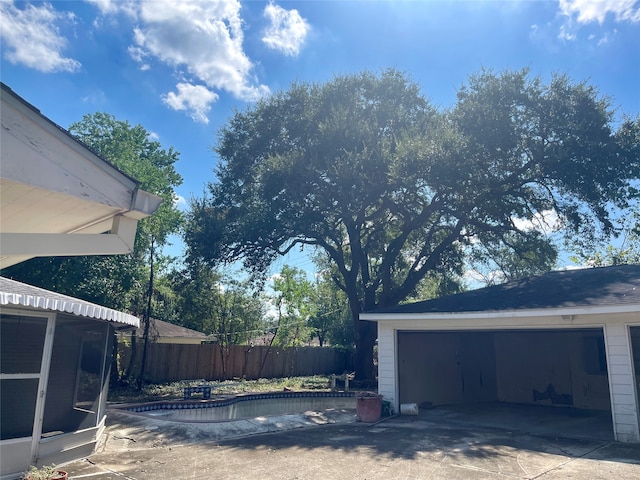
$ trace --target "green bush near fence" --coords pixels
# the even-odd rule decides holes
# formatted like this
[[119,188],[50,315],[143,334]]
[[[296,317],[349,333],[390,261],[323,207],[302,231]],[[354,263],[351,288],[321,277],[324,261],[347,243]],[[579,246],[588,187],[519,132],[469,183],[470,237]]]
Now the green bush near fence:
[[141,392],[134,386],[111,386],[109,391],[108,402],[131,403],[145,401],[176,400],[182,399],[185,387],[201,385],[205,384],[212,387],[212,397],[248,393],[258,393],[282,391],[286,389],[294,391],[330,391],[330,376],[314,375],[310,376],[249,380],[240,380],[212,381],[196,380],[144,385]]

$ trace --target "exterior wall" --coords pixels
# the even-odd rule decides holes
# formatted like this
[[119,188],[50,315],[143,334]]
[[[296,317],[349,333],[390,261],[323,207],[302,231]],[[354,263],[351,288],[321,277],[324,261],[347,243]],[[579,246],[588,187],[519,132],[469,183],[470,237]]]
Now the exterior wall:
[[620,322],[606,326],[606,339],[607,359],[609,367],[609,378],[614,426],[617,441],[626,442],[640,442],[640,428],[638,414],[638,401],[635,383],[631,345],[628,326]]
[[22,438],[2,441],[0,449],[0,479],[10,479],[19,478],[21,473],[29,468],[31,461],[31,453],[32,437]]
[[379,394],[383,395],[385,399],[390,402],[393,407],[394,412],[399,412],[399,399],[397,387],[397,366],[396,361],[397,357],[396,346],[396,331],[393,326],[387,323],[378,323],[378,388]]
[[[401,397],[399,393],[399,373],[397,333],[404,331],[418,331],[511,330],[594,328],[604,329],[604,336],[608,372],[607,378],[615,439],[624,442],[640,442],[638,396],[636,392],[629,326],[640,326],[640,312],[624,312],[618,313],[573,311],[550,312],[543,311],[538,314],[534,312],[520,312],[516,315],[483,313],[465,316],[443,315],[436,318],[418,318],[417,314],[404,319],[399,314],[394,319],[390,314],[380,318],[366,317],[378,321],[379,372],[379,392],[399,411]],[[570,386],[579,405],[585,408],[605,408],[603,394],[606,390],[601,377],[585,373],[573,379]],[[566,348],[575,353],[567,356],[567,361],[576,369],[581,361],[577,351],[579,347],[575,340],[569,339]],[[504,378],[505,366],[501,346],[496,348],[497,376]],[[542,360],[543,355],[539,351],[537,356],[530,355],[531,361],[546,362],[547,368],[552,368],[548,360]],[[503,387],[498,394],[498,398],[508,398],[511,393]],[[559,385],[566,381],[566,373],[557,373]]]

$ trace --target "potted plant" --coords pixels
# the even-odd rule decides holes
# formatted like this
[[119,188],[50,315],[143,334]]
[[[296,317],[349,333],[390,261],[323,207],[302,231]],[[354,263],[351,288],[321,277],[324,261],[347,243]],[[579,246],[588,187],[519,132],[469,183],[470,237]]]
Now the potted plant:
[[68,476],[67,472],[58,469],[53,465],[49,466],[44,466],[39,468],[32,466],[28,472],[24,475],[23,480],[66,480]]

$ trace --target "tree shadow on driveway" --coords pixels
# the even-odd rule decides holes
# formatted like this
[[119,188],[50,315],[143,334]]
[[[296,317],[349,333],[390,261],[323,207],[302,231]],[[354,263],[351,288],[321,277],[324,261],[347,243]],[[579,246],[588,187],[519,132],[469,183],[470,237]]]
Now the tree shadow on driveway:
[[147,430],[113,420],[107,431],[111,441],[119,441],[121,449],[108,448],[90,458],[90,464],[72,464],[71,478],[89,475],[96,479],[207,478],[225,479],[248,478],[324,479],[465,478],[572,478],[633,479],[640,478],[640,446],[623,444],[597,439],[578,439],[534,435],[502,428],[463,425],[443,420],[435,421],[420,417],[395,417],[377,424],[340,423],[218,440],[180,430],[184,425]]

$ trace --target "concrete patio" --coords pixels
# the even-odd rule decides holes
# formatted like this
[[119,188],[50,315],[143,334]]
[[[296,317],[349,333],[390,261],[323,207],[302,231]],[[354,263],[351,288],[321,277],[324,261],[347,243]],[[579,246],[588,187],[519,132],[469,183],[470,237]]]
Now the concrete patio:
[[[376,424],[354,423],[354,411],[339,411],[247,421],[243,424],[188,424],[162,421],[110,411],[106,435],[99,451],[88,459],[68,464],[65,468],[73,479],[132,480],[167,478],[194,479],[205,478],[228,479],[256,478],[273,479],[440,479],[462,478],[471,479],[505,478],[524,479],[556,479],[577,478],[630,480],[640,478],[640,445],[613,442],[609,415],[565,415],[559,409],[503,405],[494,405],[487,408],[438,408],[421,411],[420,416],[397,416]],[[549,432],[563,431],[562,437]]]

